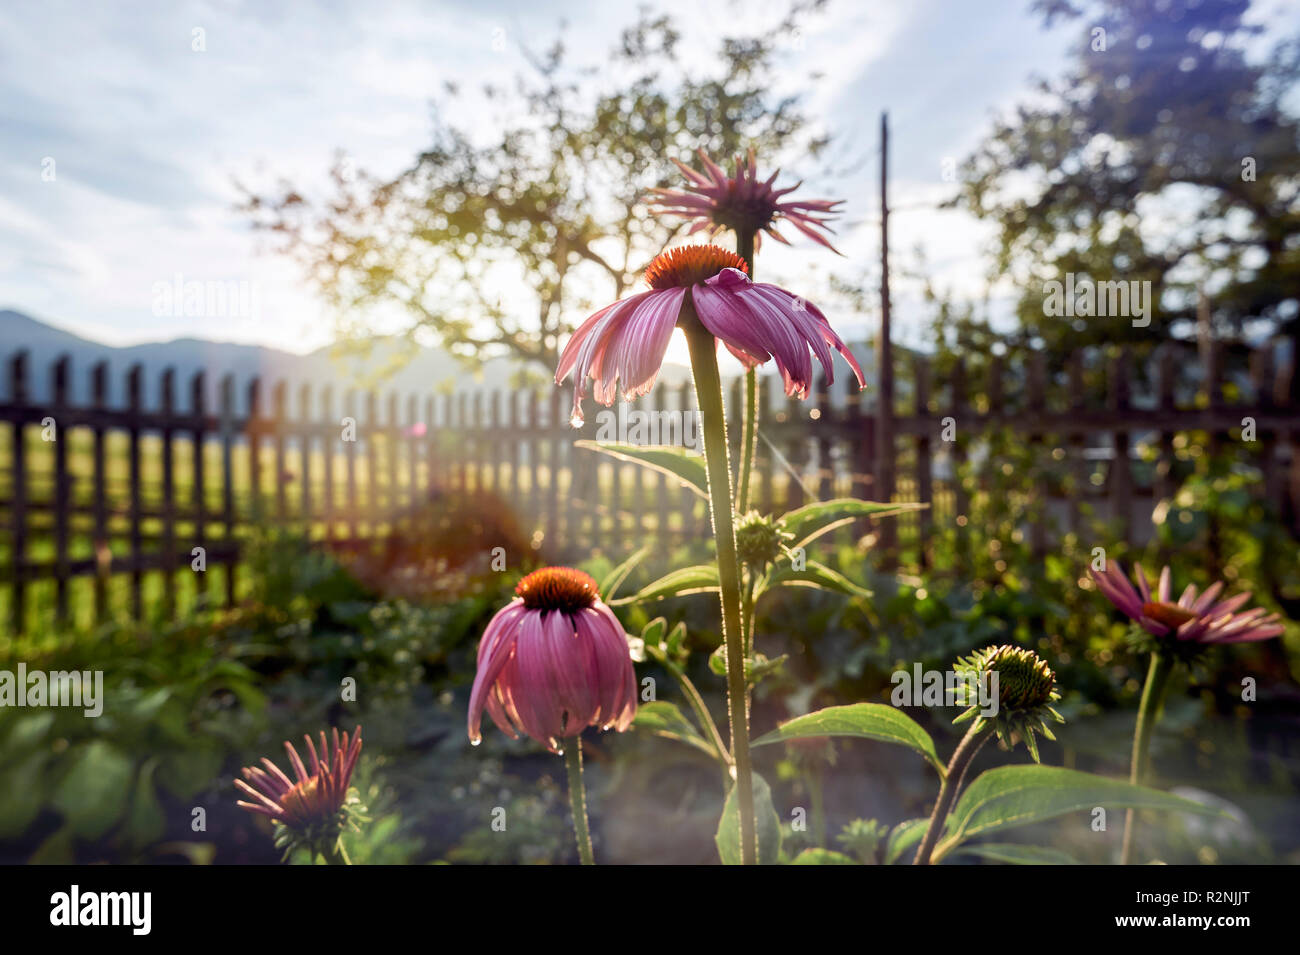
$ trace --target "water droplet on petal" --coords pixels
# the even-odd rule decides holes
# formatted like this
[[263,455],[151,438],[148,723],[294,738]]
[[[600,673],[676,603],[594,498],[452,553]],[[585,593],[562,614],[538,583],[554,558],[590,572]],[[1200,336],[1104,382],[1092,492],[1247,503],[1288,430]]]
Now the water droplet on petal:
[[582,427],[585,419],[580,411],[575,411],[571,416],[569,423],[572,428],[578,429]]
[[480,745],[482,741],[480,737],[475,739],[471,739],[471,745],[476,747]]

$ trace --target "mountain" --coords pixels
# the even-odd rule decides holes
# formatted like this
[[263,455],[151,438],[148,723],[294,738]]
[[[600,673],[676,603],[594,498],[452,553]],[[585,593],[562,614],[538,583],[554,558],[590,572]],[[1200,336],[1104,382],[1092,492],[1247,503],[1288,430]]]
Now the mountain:
[[[299,414],[299,387],[310,384],[315,398],[326,385],[332,387],[335,411],[341,409],[344,393],[353,388],[362,391],[373,388],[380,395],[380,414],[384,416],[389,394],[397,393],[400,413],[404,416],[408,394],[416,396],[422,414],[424,397],[445,392],[487,393],[513,390],[512,383],[528,367],[520,360],[501,358],[488,361],[472,374],[457,359],[440,349],[419,347],[412,351],[398,340],[379,340],[365,353],[326,347],[301,356],[266,346],[218,342],[188,338],[118,347],[90,340],[12,309],[0,312],[0,392],[7,401],[12,395],[8,361],[19,351],[27,351],[29,400],[39,403],[51,400],[54,363],[65,354],[71,358],[70,399],[74,404],[90,403],[92,366],[103,360],[108,366],[108,405],[118,407],[126,404],[126,376],[136,363],[143,367],[143,406],[149,409],[159,407],[162,373],[170,367],[175,373],[175,407],[181,411],[191,408],[191,381],[198,372],[204,372],[207,408],[217,409],[220,381],[226,374],[234,378],[237,414],[246,411],[248,385],[255,377],[261,380],[263,409],[270,409],[272,385],[285,381],[290,414]],[[658,384],[674,388],[690,381],[690,368],[670,362],[663,365]],[[842,400],[852,373],[839,363],[833,394],[837,404]],[[785,401],[778,375],[766,374],[773,408]],[[857,344],[853,349],[871,380],[873,355],[871,347]],[[533,366],[534,378],[550,374],[548,369]],[[358,396],[358,410],[364,409],[364,400]]]

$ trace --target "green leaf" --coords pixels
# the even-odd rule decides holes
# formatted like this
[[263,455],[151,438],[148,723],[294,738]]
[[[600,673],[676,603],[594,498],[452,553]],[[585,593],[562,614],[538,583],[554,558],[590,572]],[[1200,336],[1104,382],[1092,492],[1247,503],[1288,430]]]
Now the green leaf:
[[675,659],[682,655],[684,643],[687,635],[687,630],[684,622],[678,622],[669,633],[665,641],[664,645],[669,656]]
[[856,861],[845,854],[822,848],[810,848],[804,850],[791,861],[791,865],[859,865]]
[[706,467],[703,457],[678,446],[638,446],[586,440],[575,441],[574,446],[608,455],[617,459],[637,464],[679,480],[702,498],[708,500]]
[[[770,788],[761,776],[753,774],[754,802],[757,831],[757,861],[761,864],[776,864],[779,860],[782,834],[779,819],[773,805]],[[738,786],[733,785],[725,803],[715,838],[721,860],[726,865],[740,865],[742,859],[739,834]]]
[[787,532],[793,535],[795,543],[791,546],[801,547],[850,520],[865,517],[893,516],[904,512],[918,510],[929,505],[922,503],[878,503],[848,498],[810,503],[787,513],[779,519]]
[[697,565],[676,570],[648,585],[636,594],[613,601],[605,601],[612,606],[620,606],[653,599],[662,599],[667,597],[715,591],[719,589],[717,566],[710,565]]
[[165,814],[158,800],[153,777],[158,761],[155,757],[149,759],[142,768],[137,778],[134,797],[127,819],[127,833],[132,846],[139,849],[157,842],[163,836],[165,829]]
[[1062,850],[1051,848],[1009,843],[984,843],[964,847],[951,854],[979,857],[991,861],[1017,865],[1075,865],[1079,864],[1075,858]]
[[853,597],[870,598],[872,593],[835,571],[816,561],[806,560],[804,569],[796,570],[786,561],[769,572],[756,591],[755,599],[772,588],[778,586],[798,586],[841,593]]
[[612,600],[616,592],[633,570],[645,557],[652,548],[648,545],[636,551],[625,561],[610,571],[600,583],[598,587],[602,600],[607,603]]
[[907,746],[923,756],[943,775],[944,767],[936,752],[933,740],[919,724],[895,707],[874,703],[858,703],[847,705],[830,707],[791,719],[753,742],[754,747],[792,740],[835,736],[865,738]]
[[1101,806],[1110,809],[1132,808],[1188,812],[1204,815],[1218,815],[1219,810],[1157,790],[1084,772],[1037,764],[998,767],[984,773],[974,781],[960,798],[948,821],[947,834],[933,853],[936,861],[963,842],[974,837]]
[[90,839],[99,838],[120,819],[126,807],[132,779],[132,761],[104,740],[95,740],[80,747],[71,758],[71,767],[55,789],[51,804],[65,816],[67,828],[75,835]]
[[15,838],[21,836],[42,808],[47,787],[45,780],[45,768],[51,757],[49,750],[45,749],[28,754],[16,763],[7,763],[0,775],[0,839]]
[[919,845],[923,837],[929,822],[928,818],[916,818],[901,823],[894,827],[889,834],[885,855],[885,864],[893,864],[910,849]]
[[667,625],[665,618],[661,617],[656,617],[644,626],[641,634],[641,638],[647,647],[657,648],[661,646]]
[[658,701],[641,704],[632,725],[657,735],[697,748],[713,759],[717,759],[719,755],[714,748],[699,732],[675,704],[665,701]]

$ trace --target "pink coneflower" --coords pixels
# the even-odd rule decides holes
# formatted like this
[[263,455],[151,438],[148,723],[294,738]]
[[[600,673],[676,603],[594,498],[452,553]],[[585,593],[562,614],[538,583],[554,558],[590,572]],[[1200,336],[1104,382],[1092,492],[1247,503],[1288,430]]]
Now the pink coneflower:
[[654,189],[657,212],[677,215],[694,221],[688,234],[706,231],[710,238],[729,228],[739,235],[753,235],[757,249],[763,231],[782,243],[790,243],[775,230],[776,223],[783,219],[810,238],[829,249],[837,251],[821,232],[832,232],[827,223],[843,200],[786,200],[782,198],[797,189],[802,183],[780,189],[773,188],[779,170],[765,180],[759,181],[753,149],[748,152],[747,162],[735,156],[735,175],[730,177],[700,149],[699,154],[705,169],[704,175],[674,159],[675,163],[691,183],[684,190]]
[[361,730],[358,726],[354,736],[332,730],[332,749],[327,745],[325,733],[321,731],[319,752],[310,736],[304,736],[310,759],[310,772],[290,742],[283,743],[298,781],[292,780],[265,756],[261,761],[265,768],[247,767],[242,770],[244,779],[235,781],[236,786],[254,802],[238,801],[237,805],[250,812],[265,815],[298,834],[314,836],[336,832],[342,825],[350,780],[362,747]]
[[475,745],[481,740],[480,723],[485,708],[499,728],[513,739],[521,732],[555,752],[560,752],[559,740],[578,736],[588,726],[625,731],[636,714],[636,681],[625,633],[611,609],[599,599],[596,582],[587,574],[570,568],[547,567],[525,576],[516,589],[517,598],[495,615],[487,627],[478,650],[477,672],[469,704],[468,736]]
[[1279,617],[1259,607],[1243,613],[1236,613],[1251,597],[1249,591],[1221,601],[1216,600],[1225,585],[1221,582],[1214,583],[1201,594],[1194,585],[1189,584],[1175,604],[1171,599],[1171,569],[1167,566],[1162,569],[1154,596],[1140,565],[1136,569],[1137,589],[1130,583],[1118,562],[1109,560],[1103,572],[1088,571],[1102,594],[1118,609],[1153,636],[1163,637],[1172,633],[1178,641],[1205,644],[1236,643],[1268,639],[1284,632]]
[[670,249],[652,260],[644,275],[651,289],[614,303],[593,314],[577,329],[562,353],[555,377],[558,384],[576,369],[573,423],[580,426],[587,377],[595,379],[595,399],[608,407],[620,391],[628,401],[652,389],[673,331],[688,304],[705,328],[749,368],[773,358],[783,377],[787,395],[805,397],[812,380],[811,350],[821,363],[829,381],[834,381],[831,347],[840,353],[852,368],[861,387],[866,383],[860,366],[816,306],[775,285],[750,282],[743,258],[715,245],[694,245]]

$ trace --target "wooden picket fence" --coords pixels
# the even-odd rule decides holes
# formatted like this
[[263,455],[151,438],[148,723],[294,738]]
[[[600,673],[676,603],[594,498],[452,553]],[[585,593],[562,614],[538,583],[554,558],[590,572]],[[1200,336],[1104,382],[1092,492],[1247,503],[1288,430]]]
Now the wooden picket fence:
[[[172,369],[162,372],[157,407],[145,408],[142,367],[126,371],[126,403],[110,408],[107,364],[89,368],[91,399],[77,406],[69,400],[72,366],[65,356],[50,368],[49,401],[31,401],[29,360],[23,351],[7,360],[8,393],[0,407],[0,523],[0,571],[12,630],[82,617],[100,621],[115,611],[116,594],[138,619],[157,596],[163,616],[177,613],[180,581],[191,578],[192,600],[237,602],[241,556],[253,530],[273,526],[295,529],[332,548],[357,550],[401,535],[408,518],[449,490],[493,494],[550,559],[577,559],[599,550],[617,558],[650,540],[668,546],[706,539],[710,523],[701,499],[670,479],[574,446],[575,439],[595,437],[595,406],[582,433],[569,427],[571,389],[422,396],[343,392],[337,407],[333,387],[297,386],[293,414],[287,385],[220,378],[212,409],[205,372],[182,384]],[[931,507],[874,528],[886,557],[895,551],[923,570],[931,567],[927,542],[937,527],[963,527],[975,496],[990,493],[985,438],[1009,430],[1038,463],[1023,480],[1029,540],[1040,555],[1064,532],[1081,533],[1099,510],[1133,543],[1149,535],[1151,503],[1172,493],[1179,473],[1176,445],[1191,435],[1211,454],[1229,449],[1259,474],[1258,495],[1300,535],[1300,419],[1292,362],[1273,345],[1252,353],[1245,378],[1224,373],[1222,348],[1210,345],[1193,354],[1168,344],[1138,370],[1128,350],[1078,352],[1064,368],[1048,369],[1042,354],[993,361],[980,382],[959,361],[938,384],[928,358],[899,359],[899,404],[887,414],[864,399],[837,401],[823,381],[804,402],[760,389],[761,430],[753,505],[768,513],[835,496],[926,501]],[[694,409],[690,386],[659,387],[626,410],[663,414]],[[1155,451],[1149,479],[1135,478],[1134,453],[1139,444]],[[877,428],[888,427],[895,454],[885,463],[873,451]],[[30,608],[29,594],[39,587],[52,588],[47,607]],[[192,572],[199,548],[212,575]],[[738,382],[729,407],[740,408]]]

